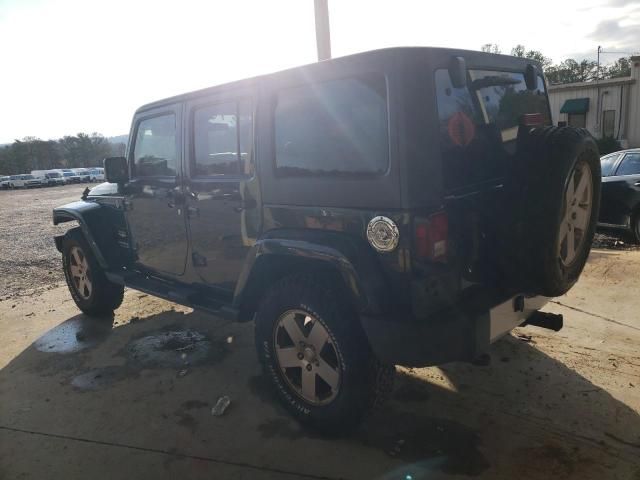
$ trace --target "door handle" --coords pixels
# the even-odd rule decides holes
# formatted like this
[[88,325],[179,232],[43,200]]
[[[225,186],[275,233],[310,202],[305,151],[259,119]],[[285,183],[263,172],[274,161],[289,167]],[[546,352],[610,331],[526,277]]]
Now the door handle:
[[640,186],[640,181],[638,181],[634,183],[634,186]]

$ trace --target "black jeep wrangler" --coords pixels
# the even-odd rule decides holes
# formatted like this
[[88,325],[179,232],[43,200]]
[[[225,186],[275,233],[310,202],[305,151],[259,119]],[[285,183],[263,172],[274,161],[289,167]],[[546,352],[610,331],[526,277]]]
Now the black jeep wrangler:
[[525,322],[559,330],[563,319],[538,311],[550,297],[562,295],[577,281],[588,256],[598,214],[600,191],[600,163],[596,145],[586,130],[552,126],[542,67],[531,60],[476,52],[433,48],[393,48],[345,57],[177,96],[140,107],[133,117],[127,156],[104,160],[107,182],[95,187],[79,201],[54,209],[53,223],[77,221],[80,226],[55,239],[72,297],[86,315],[104,316],[120,306],[126,286],[224,317],[254,322],[257,353],[284,404],[302,421],[328,431],[353,427],[389,390],[395,365],[420,366],[478,359],[495,340]]

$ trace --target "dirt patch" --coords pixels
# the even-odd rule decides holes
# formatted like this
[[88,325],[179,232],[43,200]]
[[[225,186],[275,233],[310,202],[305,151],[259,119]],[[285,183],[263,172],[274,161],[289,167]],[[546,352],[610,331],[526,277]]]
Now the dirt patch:
[[88,371],[73,378],[71,384],[79,390],[97,390],[108,387],[120,381],[137,375],[137,372],[118,366],[108,366]]

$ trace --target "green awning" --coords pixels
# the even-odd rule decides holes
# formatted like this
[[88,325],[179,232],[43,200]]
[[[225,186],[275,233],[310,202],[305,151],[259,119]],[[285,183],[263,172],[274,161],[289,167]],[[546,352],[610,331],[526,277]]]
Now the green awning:
[[566,100],[561,109],[559,113],[576,114],[582,114],[586,113],[589,109],[589,98],[579,98],[573,99]]

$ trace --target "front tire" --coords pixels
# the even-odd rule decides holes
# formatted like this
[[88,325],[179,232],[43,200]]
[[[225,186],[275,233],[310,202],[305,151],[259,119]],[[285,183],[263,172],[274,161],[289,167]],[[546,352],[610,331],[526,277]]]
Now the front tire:
[[63,267],[67,284],[73,299],[80,310],[89,316],[102,317],[111,315],[123,302],[124,287],[109,281],[104,274],[104,272],[96,260],[87,242],[79,229],[72,229],[66,234],[62,244],[63,256]]
[[265,373],[270,380],[284,406],[302,423],[327,433],[343,433],[355,428],[374,406],[378,406],[391,389],[394,367],[380,364],[373,354],[357,319],[357,315],[342,294],[327,280],[304,275],[295,275],[283,279],[268,292],[261,302],[256,315],[256,349]]

